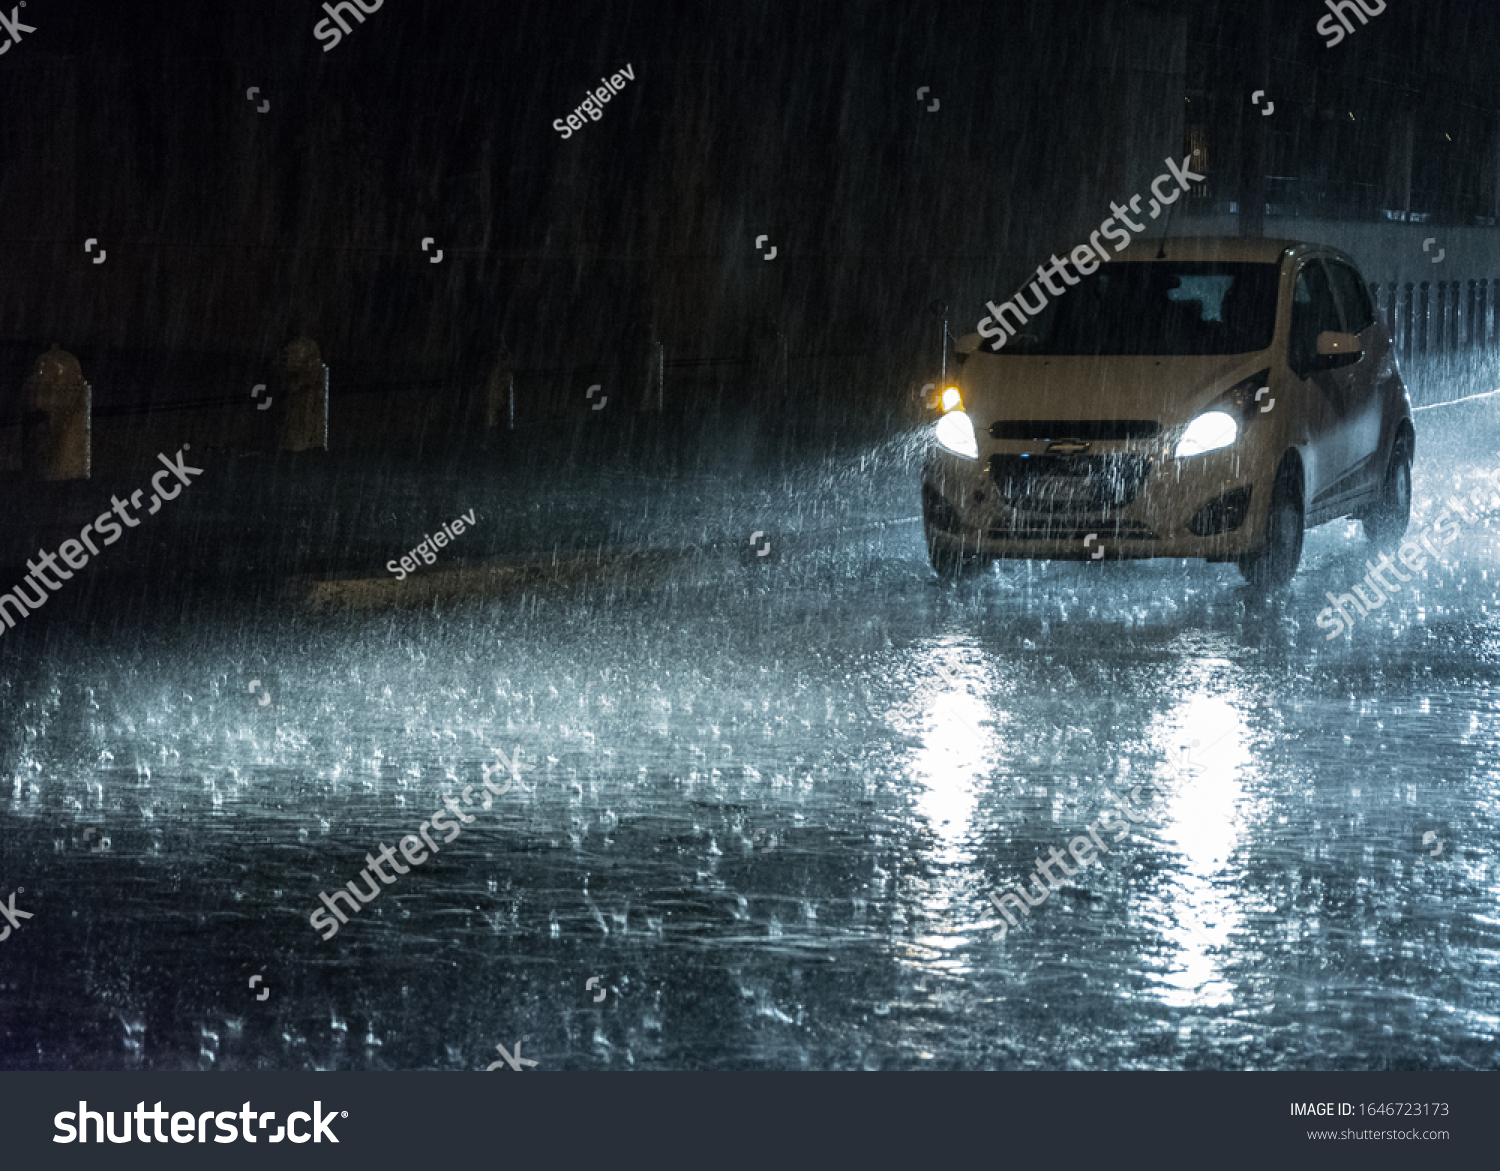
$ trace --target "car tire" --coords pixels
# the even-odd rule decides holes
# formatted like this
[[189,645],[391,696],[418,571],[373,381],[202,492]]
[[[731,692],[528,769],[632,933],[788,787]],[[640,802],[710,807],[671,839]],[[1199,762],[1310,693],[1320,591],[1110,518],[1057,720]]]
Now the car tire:
[[1253,588],[1265,594],[1285,588],[1294,576],[1300,562],[1305,524],[1305,507],[1302,479],[1299,466],[1292,460],[1284,460],[1274,482],[1268,511],[1265,541],[1260,550],[1243,558],[1239,563],[1242,574]]
[[990,559],[980,554],[955,551],[950,547],[928,541],[929,559],[933,568],[939,577],[945,581],[954,581],[973,578],[983,573],[989,566]]
[[1376,505],[1360,519],[1365,538],[1380,551],[1388,551],[1397,546],[1409,527],[1411,504],[1411,449],[1403,436],[1395,446]]

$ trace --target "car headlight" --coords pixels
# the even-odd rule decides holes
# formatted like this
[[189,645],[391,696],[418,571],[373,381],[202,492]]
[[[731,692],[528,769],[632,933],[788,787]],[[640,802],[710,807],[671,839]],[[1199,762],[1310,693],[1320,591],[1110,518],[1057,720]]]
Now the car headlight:
[[935,441],[944,449],[965,459],[978,459],[978,448],[973,426],[969,416],[962,410],[953,410],[946,414],[937,422],[933,435]]
[[1239,426],[1233,415],[1221,410],[1211,410],[1196,417],[1189,425],[1176,447],[1174,454],[1176,458],[1190,457],[1226,447],[1234,443],[1238,437]]

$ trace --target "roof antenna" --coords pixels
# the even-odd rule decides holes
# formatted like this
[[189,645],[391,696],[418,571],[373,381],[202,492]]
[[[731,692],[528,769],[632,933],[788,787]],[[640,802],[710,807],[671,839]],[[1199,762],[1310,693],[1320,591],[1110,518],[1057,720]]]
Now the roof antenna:
[[1156,259],[1166,259],[1165,246],[1165,242],[1169,231],[1172,214],[1175,209],[1176,199],[1173,203],[1168,205],[1167,214],[1162,237],[1159,245],[1159,249]]

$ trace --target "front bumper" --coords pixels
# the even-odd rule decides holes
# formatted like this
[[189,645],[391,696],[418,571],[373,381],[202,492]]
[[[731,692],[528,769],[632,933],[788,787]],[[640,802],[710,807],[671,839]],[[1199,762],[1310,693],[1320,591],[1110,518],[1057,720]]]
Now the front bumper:
[[1264,541],[1264,517],[1270,494],[1270,477],[1254,475],[1253,453],[1241,444],[1179,461],[1157,446],[1128,442],[1092,444],[1088,455],[1048,455],[1043,444],[982,445],[979,460],[964,459],[932,444],[923,468],[922,501],[927,541],[936,549],[1001,559],[1106,560],[1157,558],[1199,558],[1212,561],[1236,560],[1258,549]]

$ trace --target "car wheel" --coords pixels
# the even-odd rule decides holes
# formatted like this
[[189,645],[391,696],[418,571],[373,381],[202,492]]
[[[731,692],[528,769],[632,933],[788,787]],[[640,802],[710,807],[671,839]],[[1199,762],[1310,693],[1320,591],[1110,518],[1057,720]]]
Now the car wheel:
[[1382,552],[1397,545],[1406,532],[1409,524],[1411,505],[1411,452],[1404,438],[1399,440],[1394,450],[1377,503],[1361,520],[1364,536]]
[[1285,587],[1293,577],[1299,565],[1303,542],[1305,513],[1302,480],[1299,469],[1294,462],[1285,461],[1277,474],[1268,511],[1266,537],[1261,549],[1239,561],[1241,572],[1253,588],[1265,592],[1272,592]]
[[949,547],[928,541],[929,559],[938,576],[946,581],[953,581],[975,577],[984,572],[991,560],[980,554],[956,551]]

